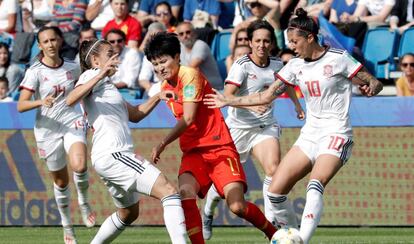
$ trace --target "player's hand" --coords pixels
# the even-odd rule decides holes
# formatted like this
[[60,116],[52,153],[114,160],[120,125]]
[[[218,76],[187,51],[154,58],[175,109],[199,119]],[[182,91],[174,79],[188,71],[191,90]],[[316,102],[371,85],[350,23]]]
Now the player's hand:
[[102,77],[100,78],[103,78],[107,76],[109,77],[116,73],[118,66],[120,63],[119,59],[118,58],[118,54],[114,54],[105,64],[100,73],[100,74]]
[[53,95],[48,95],[47,97],[42,100],[42,105],[48,108],[49,108],[53,107],[55,100],[55,96]]
[[306,116],[304,111],[301,106],[295,106],[295,110],[297,114],[297,118],[300,120],[304,120]]
[[246,107],[247,109],[260,115],[264,114],[270,107],[269,105],[260,105],[256,106],[250,106]]
[[374,95],[372,90],[369,85],[359,85],[359,87],[358,87],[362,95],[369,97],[370,97]]
[[163,100],[167,101],[171,99],[176,100],[177,98],[176,94],[172,91],[168,90],[166,91],[162,91],[159,93],[159,97],[162,101]]
[[156,164],[159,162],[160,158],[160,154],[164,151],[165,147],[166,146],[162,143],[158,144],[157,146],[152,149],[152,153],[151,157],[152,161]]
[[208,108],[212,108],[210,109],[217,108],[221,108],[228,105],[226,102],[226,97],[221,93],[215,89],[213,87],[213,92],[214,90],[215,94],[206,94],[203,100],[204,104],[208,106]]

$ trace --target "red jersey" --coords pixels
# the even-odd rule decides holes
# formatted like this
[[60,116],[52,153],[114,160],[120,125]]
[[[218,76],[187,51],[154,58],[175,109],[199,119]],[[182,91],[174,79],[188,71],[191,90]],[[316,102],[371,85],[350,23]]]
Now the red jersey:
[[119,29],[126,34],[126,44],[128,44],[128,41],[131,40],[140,42],[141,41],[141,37],[142,29],[140,22],[133,17],[129,15],[120,23],[118,25],[115,20],[115,19],[110,20],[105,26],[102,31],[102,35],[104,38],[106,34],[109,30],[114,29]]
[[177,80],[177,84],[175,87],[171,85],[166,81],[163,82],[161,88],[163,91],[168,90],[173,91],[176,95],[176,100],[172,99],[167,101],[167,105],[171,110],[177,120],[180,120],[183,116],[183,103],[188,102],[194,102],[199,103],[195,120],[184,132],[180,137],[180,147],[183,152],[187,152],[195,148],[211,146],[216,146],[228,144],[233,142],[227,126],[219,109],[210,109],[201,101],[206,94],[213,93],[212,89],[208,81],[201,72],[196,69],[184,66],[180,66]]

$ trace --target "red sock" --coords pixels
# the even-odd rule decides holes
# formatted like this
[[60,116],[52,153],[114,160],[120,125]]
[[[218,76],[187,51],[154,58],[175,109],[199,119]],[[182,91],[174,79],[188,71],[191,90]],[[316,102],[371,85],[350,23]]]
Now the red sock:
[[252,224],[257,228],[264,232],[269,239],[270,240],[277,229],[266,219],[264,215],[258,207],[250,202],[246,201],[246,209],[243,218]]
[[203,244],[205,243],[203,238],[202,229],[202,223],[200,214],[199,210],[197,206],[196,199],[186,199],[181,201],[182,203],[182,207],[184,211],[187,233],[190,239],[192,244]]

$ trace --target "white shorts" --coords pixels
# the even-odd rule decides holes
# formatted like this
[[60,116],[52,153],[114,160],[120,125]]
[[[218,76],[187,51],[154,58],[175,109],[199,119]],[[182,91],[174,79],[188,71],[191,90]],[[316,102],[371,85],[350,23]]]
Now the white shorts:
[[117,208],[126,208],[138,202],[139,198],[139,193],[150,195],[151,192],[156,180],[161,173],[154,165],[140,156],[128,151],[129,152],[120,152],[114,153],[98,158],[92,162],[95,169],[108,188],[109,191]]
[[299,147],[307,156],[311,161],[313,165],[318,157],[323,154],[328,154],[333,155],[341,159],[344,165],[350,157],[352,152],[353,144],[352,137],[344,134],[313,135],[307,135],[302,132],[294,145]]
[[246,162],[248,158],[253,147],[265,140],[269,138],[274,138],[278,141],[281,135],[281,127],[277,124],[270,124],[272,125],[261,126],[254,128],[247,129],[231,128],[230,131],[233,140],[240,157],[241,164],[242,163]]
[[67,132],[65,133],[63,137],[53,138],[48,139],[44,141],[37,141],[37,146],[40,159],[45,159],[49,171],[56,171],[60,170],[66,166],[66,154],[69,153],[70,147],[75,143],[80,142],[86,144],[86,133],[84,129],[69,128]]

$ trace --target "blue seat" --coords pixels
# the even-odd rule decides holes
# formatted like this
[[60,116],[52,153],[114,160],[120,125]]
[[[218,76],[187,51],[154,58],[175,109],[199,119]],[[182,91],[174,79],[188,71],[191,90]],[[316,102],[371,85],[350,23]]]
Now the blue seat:
[[400,40],[398,52],[398,57],[400,57],[407,53],[414,53],[414,27],[410,27],[412,28],[407,29],[402,35]]
[[365,36],[364,41],[362,48],[362,52],[366,62],[365,65],[368,69],[375,77],[388,79],[390,71],[395,70],[396,66],[393,58],[396,51],[397,46],[398,42],[398,33],[389,31],[389,27],[377,27],[377,28],[368,30]]
[[119,89],[119,91],[124,99],[128,101],[128,100],[132,100],[139,99],[142,97],[141,91],[140,90],[136,90],[125,88],[121,88],[123,89]]
[[228,31],[221,31],[223,32],[218,32],[215,36],[212,43],[211,51],[216,60],[220,60],[225,59],[229,54],[230,56],[231,51],[229,47],[230,38],[232,33]]

